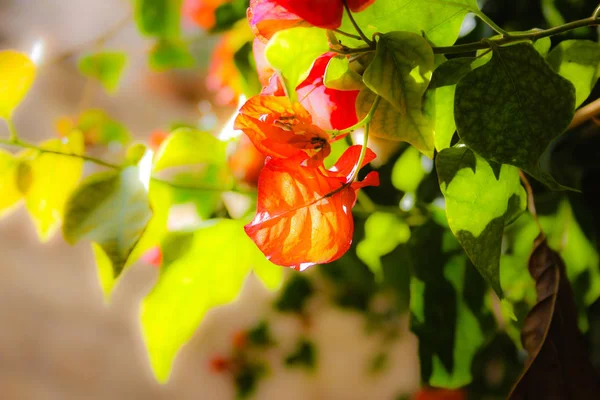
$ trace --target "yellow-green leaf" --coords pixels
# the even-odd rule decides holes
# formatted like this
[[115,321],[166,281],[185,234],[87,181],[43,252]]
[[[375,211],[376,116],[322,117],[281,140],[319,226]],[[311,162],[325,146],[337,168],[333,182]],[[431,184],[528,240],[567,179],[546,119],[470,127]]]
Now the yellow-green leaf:
[[225,149],[227,144],[221,141],[209,133],[186,128],[180,128],[175,131],[162,143],[155,156],[153,168],[155,172],[172,167],[197,164],[203,164],[224,165],[226,158]]
[[0,149],[0,217],[4,216],[14,208],[22,197],[22,193],[19,189],[17,182],[17,170],[19,162],[12,154],[4,150]]
[[88,55],[81,58],[78,65],[80,71],[84,76],[98,80],[108,93],[113,93],[117,90],[125,67],[127,62],[127,55],[122,52],[110,52],[106,51]]
[[69,201],[66,207],[63,234],[66,240],[72,244],[84,239],[90,240],[97,243],[106,254],[112,265],[113,278],[117,278],[125,266],[130,255],[140,239],[152,215],[146,190],[140,179],[139,168],[131,166],[119,172],[113,171],[92,175],[78,188]]
[[10,119],[15,108],[19,105],[31,86],[35,77],[36,70],[35,65],[25,54],[11,50],[0,51],[0,118]]
[[[59,226],[62,219],[65,205],[68,199],[77,186],[82,174],[84,161],[80,158],[48,153],[39,153],[35,150],[25,152],[24,157],[34,157],[29,163],[31,171],[31,180],[26,195],[26,206],[35,225],[40,240],[44,242],[50,239]],[[41,148],[48,150],[79,155],[83,154],[84,146],[82,135],[78,133],[72,133],[66,140],[54,139],[45,142],[40,145]]]
[[[143,301],[141,318],[143,334],[148,349],[152,367],[157,378],[163,383],[169,378],[174,358],[179,350],[192,336],[208,310],[216,306],[231,302],[238,294],[247,275],[253,267],[262,272],[258,275],[263,278],[267,269],[282,269],[268,262],[244,232],[242,222],[231,220],[209,221],[189,237],[182,248],[183,239],[180,232],[171,242],[175,246],[163,246],[163,264],[160,278],[153,290]],[[278,271],[268,273],[269,286],[274,287],[280,276]],[[175,252],[174,258],[170,253]]]

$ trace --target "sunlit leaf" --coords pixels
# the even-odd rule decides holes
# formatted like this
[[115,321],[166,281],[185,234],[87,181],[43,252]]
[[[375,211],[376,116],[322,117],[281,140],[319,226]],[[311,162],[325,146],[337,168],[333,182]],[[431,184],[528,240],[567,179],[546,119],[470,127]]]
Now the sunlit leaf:
[[150,67],[156,71],[161,71],[169,69],[183,69],[193,67],[195,64],[195,60],[188,48],[188,45],[183,40],[177,39],[160,39],[150,51],[148,60]]
[[225,152],[226,143],[221,141],[210,133],[184,128],[180,128],[172,133],[161,145],[155,155],[153,171],[159,171],[168,168],[187,165],[202,164],[209,164],[224,165],[226,157]]
[[99,244],[92,242],[91,245],[96,265],[97,275],[104,298],[105,302],[109,304],[112,291],[117,281],[117,278],[114,273],[112,262],[107,254]]
[[34,64],[25,54],[11,50],[2,50],[0,54],[0,118],[10,119],[14,110],[20,103],[27,93],[33,82],[36,72],[36,68]]
[[449,225],[473,263],[499,296],[502,297],[499,268],[502,238],[505,225],[512,221],[515,215],[525,208],[526,196],[524,190],[521,186],[517,168],[507,165],[499,165],[491,164],[464,146],[442,150],[436,158],[436,163],[441,190],[446,199],[446,211]]
[[[474,0],[404,0],[400,2],[396,0],[378,0],[361,12],[354,14],[354,18],[369,39],[375,33],[380,33],[396,31],[409,31],[420,35],[423,34],[434,46],[448,46],[453,44],[457,39],[463,19],[469,11],[478,10]],[[347,32],[353,32],[354,30],[349,18],[345,15],[340,29]],[[364,42],[349,38],[344,38],[344,44],[352,47],[359,46],[364,46]]]
[[180,24],[181,6],[182,0],[134,0],[134,18],[139,31],[145,35],[166,38],[178,37],[180,33]]
[[344,56],[335,56],[329,60],[323,80],[324,86],[331,89],[344,90],[358,90],[362,89],[364,85],[361,76],[351,68],[348,58]]
[[[48,241],[58,228],[63,217],[64,208],[69,198],[77,186],[82,175],[84,162],[81,158],[45,153],[36,154],[33,149],[27,153],[28,158],[33,157],[29,163],[31,170],[31,183],[28,188],[25,199],[26,207],[34,223],[41,241]],[[43,143],[39,146],[44,149],[78,155],[84,154],[83,137],[77,132],[70,135],[66,140],[53,139]]]
[[[402,113],[390,103],[385,100],[381,100],[376,110],[370,123],[370,133],[372,136],[395,141],[406,141],[412,145],[428,157],[432,158],[434,150],[434,123],[433,119],[430,115],[426,114],[421,105],[422,99],[418,98],[418,108],[411,104],[407,110],[404,110],[410,114]],[[356,105],[358,117],[360,119],[364,118],[368,113],[371,108],[376,97],[375,93],[368,89],[363,89],[359,94]]]
[[126,168],[120,172],[113,171],[95,174],[86,179],[75,192],[67,204],[65,212],[65,221],[63,225],[63,235],[68,242],[73,244],[81,240],[89,240],[98,244],[102,249],[112,264],[114,278],[118,277],[126,264],[130,255],[143,233],[152,215],[147,192],[140,180],[138,167],[132,166]]
[[452,138],[456,129],[454,114],[454,102],[456,85],[461,78],[471,71],[471,63],[476,59],[468,57],[462,57],[460,58],[451,59],[438,66],[434,71],[430,88],[435,91],[435,147],[437,151],[450,147]]
[[109,52],[105,51],[84,56],[79,60],[78,67],[80,71],[84,76],[98,80],[108,93],[114,93],[118,89],[127,61],[127,55],[123,52]]
[[[172,247],[164,246],[164,262],[158,282],[142,303],[142,331],[150,356],[151,365],[157,378],[161,381],[166,381],[169,377],[174,358],[181,347],[191,338],[209,309],[232,301],[237,295],[247,275],[252,268],[266,271],[268,269],[282,269],[269,263],[255,246],[245,235],[241,222],[230,220],[210,221],[204,226],[195,231],[185,247],[174,249],[177,254],[174,258],[169,255]],[[273,287],[275,280],[272,276],[268,278],[269,286]]]
[[589,96],[600,76],[600,43],[587,40],[567,40],[559,43],[548,55],[546,60],[553,70],[568,80],[575,86],[576,94],[576,98],[575,107],[581,105]]
[[422,180],[426,174],[422,166],[421,159],[421,155],[417,149],[413,147],[408,147],[397,160],[394,165],[391,178],[392,184],[399,190],[406,192],[415,192]]
[[72,131],[79,131],[83,133],[84,139],[86,145],[107,145],[113,143],[119,143],[123,145],[130,141],[130,134],[126,127],[118,121],[115,120],[103,110],[99,109],[90,109],[82,112],[77,118],[62,117],[56,122],[58,135],[62,137],[69,135]]
[[410,237],[410,228],[404,221],[394,214],[377,212],[370,215],[365,223],[365,235],[363,240],[357,245],[356,252],[357,256],[371,269],[377,279],[382,280],[384,271],[382,264],[381,257],[392,252],[399,244],[407,242]]
[[422,97],[429,84],[434,66],[434,55],[430,44],[421,36],[408,32],[390,32],[379,36],[376,55],[363,74],[363,79],[366,85],[374,92],[381,96],[397,108],[400,113],[410,119],[412,115],[410,110],[414,108],[420,111]]
[[19,162],[12,154],[4,150],[0,149],[0,217],[4,216],[14,208],[22,197],[22,193],[17,183],[17,170]]
[[484,158],[500,163],[515,165],[555,188],[560,187],[549,175],[540,169],[539,160],[543,152],[551,141],[566,130],[573,116],[575,101],[575,91],[573,85],[552,70],[531,44],[520,43],[511,46],[495,48],[491,60],[486,64],[474,70],[461,79],[457,85],[455,97],[455,118],[459,136],[472,149]]
[[329,50],[327,38],[325,33],[322,29],[314,28],[307,28],[299,27],[277,32],[270,40],[265,50],[265,55],[272,67],[280,73],[283,78],[288,95],[292,100],[296,100],[296,86],[305,80],[315,59]]

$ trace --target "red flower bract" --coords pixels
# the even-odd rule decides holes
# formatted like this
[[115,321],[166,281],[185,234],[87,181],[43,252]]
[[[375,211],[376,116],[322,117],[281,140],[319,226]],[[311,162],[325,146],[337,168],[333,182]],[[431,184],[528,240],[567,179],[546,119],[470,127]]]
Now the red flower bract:
[[[324,263],[339,259],[351,246],[354,225],[351,210],[355,203],[357,190],[368,185],[379,185],[377,172],[372,172],[361,182],[350,181],[359,158],[361,146],[351,146],[331,170],[326,170],[322,167],[313,168],[302,165],[308,155],[299,154],[295,157],[284,159],[271,158],[267,161],[259,179],[257,213],[253,221],[245,227],[246,232],[268,259],[276,264],[302,270],[313,264]],[[368,150],[363,165],[375,158],[375,154]]]
[[315,26],[328,29],[337,29],[341,24],[343,13],[343,0],[275,0],[273,1],[294,14],[298,15],[302,19]]
[[251,0],[249,6],[247,13],[249,24],[252,29],[255,36],[265,43],[278,31],[300,26],[308,26],[308,24],[297,15],[288,11],[283,7],[277,4],[275,0]]

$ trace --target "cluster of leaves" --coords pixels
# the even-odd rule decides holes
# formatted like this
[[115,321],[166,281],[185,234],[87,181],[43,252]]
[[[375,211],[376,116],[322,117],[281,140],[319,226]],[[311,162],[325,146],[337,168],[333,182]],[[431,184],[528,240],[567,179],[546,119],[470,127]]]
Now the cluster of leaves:
[[[550,36],[599,23],[599,8],[589,17],[544,30],[505,32],[471,0],[351,0],[303,1],[297,0],[197,1],[135,0],[133,13],[140,33],[156,41],[149,53],[149,65],[156,70],[194,66],[194,56],[179,27],[182,13],[210,32],[222,34],[206,82],[220,103],[233,103],[242,93],[249,97],[239,110],[233,126],[244,133],[234,154],[228,154],[227,143],[196,127],[182,127],[155,135],[150,147],[132,142],[126,127],[96,108],[57,122],[58,138],[37,145],[21,140],[14,127],[11,116],[33,82],[36,67],[23,53],[0,51],[0,117],[8,121],[10,137],[0,143],[22,150],[17,153],[0,150],[0,213],[5,214],[23,199],[42,241],[48,240],[60,227],[67,242],[90,241],[97,262],[99,279],[107,300],[122,272],[142,257],[160,267],[160,278],[141,306],[142,330],[158,380],[168,379],[176,353],[192,335],[208,309],[233,300],[251,269],[272,289],[280,283],[283,271],[272,263],[300,270],[314,264],[332,263],[323,272],[346,277],[335,302],[348,308],[367,308],[380,283],[397,293],[397,310],[410,310],[412,331],[419,336],[422,380],[435,387],[458,388],[482,379],[476,368],[503,331],[516,355],[520,331],[543,333],[522,345],[530,354],[526,372],[514,389],[513,398],[527,397],[547,362],[544,342],[560,340],[553,321],[559,305],[568,303],[568,334],[577,338],[577,323],[585,330],[588,319],[575,317],[571,301],[584,310],[600,297],[599,253],[577,219],[575,208],[565,194],[548,194],[554,204],[547,213],[524,213],[528,197],[520,180],[536,178],[536,194],[578,186],[576,181],[558,183],[549,172],[550,145],[568,128],[576,109],[587,102],[600,76],[600,45],[594,40],[564,40],[552,47]],[[127,62],[124,53],[100,50],[79,58],[80,74],[99,83],[110,93],[116,90]],[[167,229],[171,207],[192,201],[202,222],[191,229]],[[470,12],[498,35],[473,42],[456,44],[464,18]],[[87,156],[88,146],[115,144],[127,149],[118,164]],[[236,192],[250,204],[239,211],[228,204],[223,192]],[[538,282],[538,296],[525,266],[541,227],[548,242],[537,242],[530,263],[531,276]],[[85,161],[107,168],[81,179]],[[555,291],[540,292],[541,274],[548,269],[556,278],[544,284]],[[299,307],[290,295],[277,302],[281,309]],[[562,287],[569,281],[587,284],[574,294]],[[498,387],[507,392],[516,376],[507,376]],[[307,358],[302,345],[290,363]],[[578,358],[569,368],[592,369]],[[296,290],[305,294],[311,290],[296,281]],[[383,167],[374,172],[374,159]],[[558,257],[546,244],[561,251]]]

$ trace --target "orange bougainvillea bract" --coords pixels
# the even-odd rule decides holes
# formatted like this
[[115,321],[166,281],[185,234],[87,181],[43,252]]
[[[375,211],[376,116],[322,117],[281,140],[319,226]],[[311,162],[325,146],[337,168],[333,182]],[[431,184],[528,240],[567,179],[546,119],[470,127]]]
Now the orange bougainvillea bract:
[[[332,169],[314,168],[302,165],[307,156],[300,154],[291,158],[282,159],[272,158],[268,160],[259,178],[257,214],[252,222],[245,227],[246,232],[270,261],[276,264],[302,270],[311,265],[330,262],[339,258],[350,248],[354,227],[351,210],[355,203],[357,190],[368,185],[379,185],[377,172],[372,172],[361,182],[353,182],[349,180],[358,160],[361,146],[351,146]],[[375,158],[375,153],[368,151],[364,161],[366,164]]]

